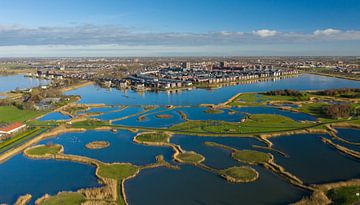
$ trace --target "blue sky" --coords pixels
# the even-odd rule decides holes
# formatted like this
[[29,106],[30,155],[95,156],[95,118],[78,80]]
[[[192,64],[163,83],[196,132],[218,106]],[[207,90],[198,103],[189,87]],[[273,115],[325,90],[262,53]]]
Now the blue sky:
[[250,1],[238,0],[120,0],[0,0],[0,57],[17,56],[124,56],[207,55],[360,55],[360,0],[254,0]]

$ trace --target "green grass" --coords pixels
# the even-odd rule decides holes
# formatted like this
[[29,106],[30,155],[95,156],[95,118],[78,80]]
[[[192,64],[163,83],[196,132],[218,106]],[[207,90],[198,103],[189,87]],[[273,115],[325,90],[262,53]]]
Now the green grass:
[[98,174],[103,177],[108,178],[119,180],[120,180],[124,179],[133,175],[139,171],[139,169],[137,166],[130,164],[102,164],[98,169]]
[[204,112],[210,114],[220,114],[224,113],[224,111],[220,109],[207,109],[209,110],[205,110]]
[[41,128],[37,127],[35,128],[30,128],[30,129],[18,134],[11,138],[0,143],[0,152],[6,151],[12,147],[22,143],[23,142],[28,139],[32,138],[36,136],[47,129],[48,128]]
[[360,202],[360,196],[356,196],[357,193],[360,193],[360,186],[351,186],[347,187],[343,187],[330,190],[327,192],[327,196],[331,199],[334,205],[352,205],[358,203],[356,202]]
[[258,176],[258,174],[254,169],[247,167],[232,167],[222,170],[219,171],[219,174],[225,177],[225,178],[228,177],[235,179],[237,182],[246,181],[252,180]]
[[183,131],[199,133],[220,133],[227,134],[235,133],[238,134],[265,133],[279,131],[285,131],[305,128],[313,124],[308,123],[301,123],[293,120],[284,116],[279,115],[265,114],[255,114],[249,116],[244,122],[240,123],[235,122],[215,121],[189,121],[175,125],[169,128],[170,130],[177,131]]
[[65,193],[61,193],[55,196],[53,196],[45,200],[41,205],[57,205],[61,204],[65,205],[79,205],[83,202],[85,201],[85,196],[80,193],[71,193],[63,192]]
[[146,134],[141,134],[137,136],[136,137],[137,140],[141,142],[154,142],[159,143],[163,142],[164,143],[169,141],[170,136],[168,134],[162,133],[144,133]]
[[76,106],[72,107],[69,107],[64,110],[72,114],[77,114],[78,112],[85,111],[89,108],[88,107],[80,106]]
[[33,119],[46,113],[47,112],[42,111],[24,110],[18,109],[17,107],[13,106],[0,106],[0,122],[4,122],[8,123],[15,122],[24,122],[30,119]]
[[89,119],[84,121],[78,122],[76,122],[72,124],[72,127],[78,128],[93,129],[104,126],[107,126],[112,125],[107,121],[103,121],[91,119]]
[[268,162],[271,158],[271,157],[269,154],[257,151],[251,150],[239,150],[232,153],[232,157],[237,160],[243,162],[253,164],[264,163]]
[[229,105],[234,106],[239,106],[237,105],[244,106],[261,106],[266,104],[271,101],[295,101],[299,100],[295,97],[291,96],[274,96],[261,94],[255,93],[244,93],[237,97],[236,99],[229,103]]
[[53,155],[59,153],[61,149],[61,145],[54,144],[56,145],[44,145],[32,148],[32,149],[27,150],[27,154],[35,156],[40,156],[44,155],[49,154]]
[[302,104],[302,106],[298,108],[298,111],[308,114],[318,117],[321,117],[326,118],[322,111],[322,107],[328,105],[327,103],[321,102],[319,103],[306,103]]
[[184,163],[189,163],[193,164],[200,163],[204,158],[203,156],[197,153],[193,152],[184,152],[186,153],[181,153],[176,156],[176,158],[180,160]]

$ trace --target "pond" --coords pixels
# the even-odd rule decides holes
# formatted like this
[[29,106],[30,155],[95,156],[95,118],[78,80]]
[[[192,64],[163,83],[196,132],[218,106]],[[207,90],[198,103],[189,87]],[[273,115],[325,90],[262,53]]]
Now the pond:
[[0,178],[1,182],[0,197],[0,203],[4,203],[13,204],[16,200],[18,196],[29,193],[33,196],[32,205],[36,199],[47,193],[54,195],[61,191],[75,191],[82,188],[88,188],[100,186],[95,175],[95,167],[88,165],[64,161],[48,160],[33,160],[27,158],[21,154],[19,154],[0,165]]

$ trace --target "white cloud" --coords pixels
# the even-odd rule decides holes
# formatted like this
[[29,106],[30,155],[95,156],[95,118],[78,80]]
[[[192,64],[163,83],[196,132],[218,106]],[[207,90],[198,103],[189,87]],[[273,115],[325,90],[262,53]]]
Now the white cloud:
[[291,44],[298,43],[319,42],[356,41],[360,41],[360,30],[353,30],[343,31],[331,28],[322,30],[318,29],[313,32],[304,33],[300,32],[282,32],[274,30],[262,29],[248,32],[238,31],[225,31],[197,33],[185,32],[161,32],[155,33],[137,32],[131,28],[113,25],[102,26],[96,25],[78,25],[63,27],[27,27],[19,25],[0,25],[0,46],[14,46],[25,45],[29,46],[56,45],[86,46],[103,45],[136,46],[230,46],[234,46],[278,44]]
[[262,29],[261,30],[253,31],[252,33],[255,35],[259,36],[263,38],[275,36],[277,33],[278,35],[278,32],[274,30]]
[[316,36],[322,36],[320,35],[328,36],[338,34],[342,32],[343,31],[335,29],[329,28],[328,29],[320,30],[313,31],[315,32],[313,34]]

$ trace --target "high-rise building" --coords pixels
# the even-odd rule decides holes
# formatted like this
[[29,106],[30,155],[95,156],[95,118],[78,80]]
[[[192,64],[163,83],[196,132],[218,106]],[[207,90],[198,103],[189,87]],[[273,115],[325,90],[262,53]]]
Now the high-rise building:
[[191,63],[189,62],[184,62],[183,64],[183,68],[191,68]]
[[228,63],[225,61],[221,62],[220,63],[220,67],[223,68],[228,67]]

